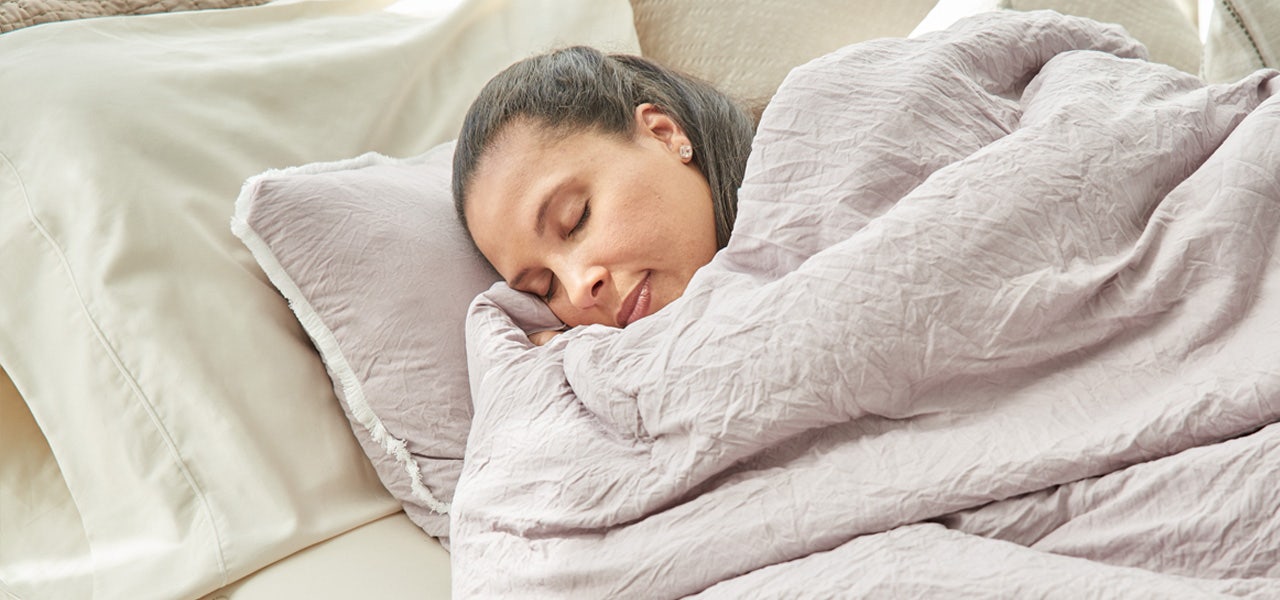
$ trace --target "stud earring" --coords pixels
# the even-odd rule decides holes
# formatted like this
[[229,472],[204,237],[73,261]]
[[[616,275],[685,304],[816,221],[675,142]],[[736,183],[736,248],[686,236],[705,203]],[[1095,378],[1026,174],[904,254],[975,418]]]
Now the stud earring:
[[681,159],[687,161],[691,159],[693,155],[693,148],[689,145],[681,145],[679,148],[679,155]]

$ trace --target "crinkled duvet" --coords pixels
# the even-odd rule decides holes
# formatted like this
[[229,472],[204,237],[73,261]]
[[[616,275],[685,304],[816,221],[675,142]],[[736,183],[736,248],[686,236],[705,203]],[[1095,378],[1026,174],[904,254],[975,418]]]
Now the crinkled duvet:
[[457,597],[714,598],[866,597],[1280,597],[1280,408],[1280,106],[1278,73],[1263,70],[1233,85],[1207,86],[1197,78],[1140,59],[1145,51],[1120,29],[1051,13],[999,13],[962,21],[950,30],[912,40],[880,40],[843,49],[792,72],[766,111],[749,162],[733,239],[693,280],[682,299],[623,330],[596,326],[574,329],[542,347],[532,347],[518,324],[544,317],[537,301],[499,285],[475,300],[467,326],[476,414],[451,521]]

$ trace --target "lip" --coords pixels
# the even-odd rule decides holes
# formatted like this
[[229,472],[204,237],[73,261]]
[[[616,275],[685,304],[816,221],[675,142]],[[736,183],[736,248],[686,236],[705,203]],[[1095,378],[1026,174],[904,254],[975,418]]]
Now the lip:
[[644,278],[628,295],[624,300],[616,317],[616,321],[619,327],[625,327],[629,324],[647,315],[651,304],[650,276],[647,272]]

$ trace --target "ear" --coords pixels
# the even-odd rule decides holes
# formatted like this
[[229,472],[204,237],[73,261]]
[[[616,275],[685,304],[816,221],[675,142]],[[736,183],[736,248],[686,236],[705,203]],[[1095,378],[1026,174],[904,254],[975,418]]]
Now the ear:
[[670,151],[678,155],[680,148],[691,144],[687,135],[675,120],[652,103],[643,103],[635,108],[636,135],[651,138],[659,142]]

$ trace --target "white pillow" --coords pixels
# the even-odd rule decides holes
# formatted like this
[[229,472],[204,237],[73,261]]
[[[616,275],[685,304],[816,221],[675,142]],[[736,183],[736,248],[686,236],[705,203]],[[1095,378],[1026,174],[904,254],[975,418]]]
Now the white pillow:
[[[383,488],[353,435],[320,358],[284,300],[228,226],[242,182],[266,170],[377,152],[411,157],[455,136],[464,111],[483,82],[515,59],[559,44],[578,42],[636,51],[632,16],[625,0],[473,0],[389,11],[381,0],[335,0],[46,24],[0,35],[0,357],[48,444],[74,503],[93,561],[70,555],[17,564],[12,592],[20,597],[82,597],[62,572],[41,565],[91,572],[94,598],[198,597],[302,548],[401,508]],[[0,542],[7,551],[22,543],[0,522]],[[63,536],[68,531],[26,529],[24,535]]]
[[982,12],[1001,9],[1024,10],[1053,10],[1060,13],[1090,18],[1098,21],[1119,24],[1147,47],[1151,61],[1168,64],[1189,73],[1198,73],[1200,68],[1201,47],[1195,23],[1178,0],[1128,0],[1121,2],[1110,0],[940,0],[910,35],[914,37],[932,31],[944,29],[959,19]]
[[726,93],[753,108],[762,108],[791,69],[812,59],[847,45],[873,38],[907,35],[935,4],[934,0],[900,0],[869,2],[850,2],[846,0],[822,0],[798,3],[792,0],[631,0],[635,13],[635,25],[643,53],[654,60],[709,81]]
[[[35,591],[47,580],[47,569],[32,569],[33,564],[91,564],[93,559],[74,503],[54,456],[29,410],[6,373],[0,368],[0,533],[0,598],[6,589]],[[90,598],[93,593],[92,571],[65,569],[59,574],[58,590],[68,598]]]
[[1212,4],[1204,50],[1203,78],[1211,82],[1224,82],[1235,81],[1257,69],[1266,68],[1280,68],[1280,0],[1215,0]]
[[999,10],[1006,7],[1007,0],[940,0],[934,7],[916,27],[908,37],[917,37],[923,34],[946,29],[960,19],[981,13]]

